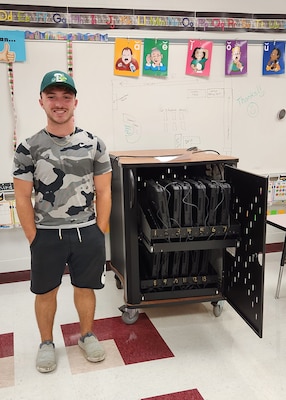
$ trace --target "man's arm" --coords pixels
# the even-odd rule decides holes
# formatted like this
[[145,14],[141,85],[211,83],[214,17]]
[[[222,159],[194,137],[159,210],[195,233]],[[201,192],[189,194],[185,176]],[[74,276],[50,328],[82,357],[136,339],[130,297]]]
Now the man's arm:
[[28,181],[21,180],[17,178],[14,178],[14,188],[16,203],[16,208],[19,219],[22,227],[24,231],[25,235],[29,242],[30,245],[35,238],[36,232],[36,228],[34,218],[34,209],[32,203],[31,198],[33,187],[33,183]]
[[94,176],[94,181],[96,196],[96,201],[95,205],[97,217],[97,225],[104,234],[108,228],[111,209],[111,177],[113,173],[109,172],[101,175]]

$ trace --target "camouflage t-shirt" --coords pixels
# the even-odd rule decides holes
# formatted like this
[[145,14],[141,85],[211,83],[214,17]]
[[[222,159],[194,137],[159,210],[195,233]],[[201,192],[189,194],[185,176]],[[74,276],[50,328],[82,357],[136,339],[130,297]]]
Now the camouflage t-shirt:
[[57,228],[68,228],[90,225],[95,218],[94,199],[94,176],[103,174],[111,171],[111,165],[109,155],[106,150],[106,146],[101,139],[81,129],[77,128],[71,136],[60,138],[49,135],[44,129],[24,141],[18,146],[14,157],[13,176],[19,179],[33,182],[35,197],[35,222],[38,227]]

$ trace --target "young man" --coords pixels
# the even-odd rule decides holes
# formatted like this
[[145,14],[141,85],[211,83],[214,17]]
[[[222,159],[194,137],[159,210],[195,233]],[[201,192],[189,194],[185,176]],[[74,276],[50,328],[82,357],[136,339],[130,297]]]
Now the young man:
[[[23,229],[30,246],[31,254],[31,291],[36,294],[35,301],[35,312],[41,338],[41,343],[37,354],[36,367],[41,372],[52,372],[56,367],[55,347],[53,341],[53,326],[57,303],[57,294],[66,265],[69,266],[70,277],[74,290],[74,303],[79,316],[81,334],[78,343],[88,361],[97,362],[105,358],[104,349],[92,331],[95,309],[95,289],[103,288],[105,272],[105,239],[104,234],[108,225],[111,207],[111,163],[105,145],[102,140],[94,135],[74,126],[74,112],[78,103],[76,96],[77,92],[72,77],[61,71],[51,71],[44,76],[41,84],[39,102],[47,117],[46,127],[20,144],[15,152],[13,173],[17,212]],[[34,207],[31,201],[34,189]]]

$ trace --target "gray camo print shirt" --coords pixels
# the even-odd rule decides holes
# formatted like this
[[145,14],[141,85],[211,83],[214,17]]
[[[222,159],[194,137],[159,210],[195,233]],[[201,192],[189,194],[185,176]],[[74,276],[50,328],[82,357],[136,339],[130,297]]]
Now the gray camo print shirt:
[[55,228],[69,228],[89,225],[95,219],[94,198],[94,176],[103,174],[111,171],[110,159],[104,143],[101,139],[77,127],[74,134],[66,138],[50,137],[48,133],[43,129],[36,134],[25,140],[17,147],[14,158],[13,167],[13,177],[20,179],[33,182],[35,197],[35,222],[38,227]]

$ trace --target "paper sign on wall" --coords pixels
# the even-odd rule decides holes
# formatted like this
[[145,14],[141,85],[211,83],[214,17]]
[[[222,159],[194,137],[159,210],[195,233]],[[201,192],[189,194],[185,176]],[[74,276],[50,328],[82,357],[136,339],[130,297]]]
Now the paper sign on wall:
[[247,73],[247,41],[229,40],[226,43],[226,47],[225,70],[225,75],[242,75]]
[[210,72],[210,68],[213,43],[209,41],[193,40],[189,40],[188,45],[188,49],[186,67],[186,74],[189,75],[205,76],[209,76]]
[[0,228],[3,227],[8,227],[13,225],[13,221],[11,211],[10,203],[7,201],[4,200],[0,202]]
[[168,72],[168,62],[169,44],[169,40],[149,39],[144,39],[144,50],[143,71],[143,75],[156,76],[167,76]]
[[8,63],[21,61],[19,62],[26,61],[25,40],[25,31],[14,31],[0,30],[0,62],[4,62]]
[[137,40],[117,38],[115,41],[115,53],[114,74],[116,75],[125,76],[129,76],[138,77],[140,72],[140,67],[141,45],[141,40]]
[[277,42],[273,41],[274,42],[264,42],[263,53],[263,72],[262,70],[263,75],[267,75],[284,74],[285,72],[285,64],[284,60],[285,56],[285,42],[280,42],[282,41]]

